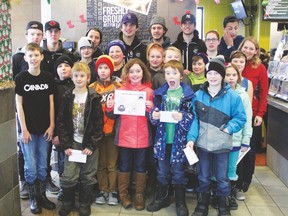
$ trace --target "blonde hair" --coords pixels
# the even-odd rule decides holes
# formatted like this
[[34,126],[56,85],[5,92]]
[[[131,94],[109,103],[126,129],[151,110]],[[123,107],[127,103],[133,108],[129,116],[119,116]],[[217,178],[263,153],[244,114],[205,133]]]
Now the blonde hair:
[[181,75],[182,76],[183,76],[184,70],[183,64],[180,62],[176,60],[172,60],[168,61],[168,62],[164,64],[163,69],[165,73],[165,69],[170,67],[175,70],[178,70]]
[[232,68],[236,71],[238,76],[237,83],[238,84],[241,86],[242,86],[242,77],[236,65],[231,63],[230,63],[226,66],[225,70],[227,73],[227,69]]
[[91,75],[90,69],[87,63],[81,62],[76,62],[72,68],[72,75],[76,72],[84,72],[87,76],[89,79]]
[[133,58],[128,61],[123,68],[122,72],[121,79],[123,83],[127,83],[129,81],[129,77],[128,79],[130,69],[134,64],[138,64],[141,68],[143,72],[143,77],[141,81],[141,83],[147,83],[151,82],[151,77],[150,73],[147,68],[145,64],[138,58]]
[[260,49],[259,44],[256,38],[252,36],[248,36],[247,38],[246,36],[239,46],[238,49],[238,50],[242,51],[241,50],[243,47],[246,41],[249,41],[254,44],[255,48],[257,52],[252,58],[251,60],[252,64],[252,68],[257,68],[260,64],[262,62],[260,58]]
[[168,52],[169,50],[174,52],[178,54],[181,62],[181,55],[182,57],[181,51],[177,48],[173,46],[170,46],[166,48],[164,53],[164,57],[166,57],[167,50]]

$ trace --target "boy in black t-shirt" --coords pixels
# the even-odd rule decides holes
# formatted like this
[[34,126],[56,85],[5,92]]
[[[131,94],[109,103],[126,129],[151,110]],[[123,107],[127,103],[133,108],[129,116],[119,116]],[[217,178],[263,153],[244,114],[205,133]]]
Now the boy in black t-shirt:
[[46,194],[47,161],[49,142],[52,138],[55,124],[54,121],[54,104],[53,99],[54,87],[54,83],[52,75],[46,72],[40,71],[40,65],[43,58],[42,50],[38,44],[32,42],[26,46],[24,59],[28,64],[28,70],[17,75],[15,79],[16,107],[21,130],[21,138],[20,145],[24,155],[25,167],[24,166],[25,177],[28,188],[30,203],[30,211],[34,214],[38,214],[42,212],[41,207],[51,210],[56,208],[55,204],[47,199]]

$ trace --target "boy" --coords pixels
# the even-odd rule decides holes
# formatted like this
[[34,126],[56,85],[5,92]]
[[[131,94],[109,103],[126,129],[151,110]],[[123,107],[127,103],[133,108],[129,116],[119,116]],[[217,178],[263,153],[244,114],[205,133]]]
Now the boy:
[[[168,187],[171,180],[175,188],[175,197],[177,213],[177,216],[188,216],[188,211],[185,200],[185,187],[187,180],[185,176],[186,158],[182,149],[185,148],[187,131],[186,128],[189,128],[192,121],[192,112],[191,101],[194,94],[190,87],[184,83],[180,82],[184,69],[182,63],[176,60],[170,60],[163,66],[166,83],[161,87],[155,90],[153,99],[154,107],[149,115],[150,120],[152,124],[157,126],[157,130],[155,138],[154,151],[154,156],[158,159],[157,176],[158,185],[155,199],[147,207],[147,211],[154,212],[159,210],[164,207],[168,207],[169,205]],[[170,123],[160,122],[160,117],[161,113],[158,111],[175,111],[172,115],[173,119],[178,123]]]
[[[63,54],[62,56],[57,59],[55,65],[59,79],[60,80],[56,80],[56,91],[54,95],[55,115],[55,119],[57,119],[57,116],[60,104],[61,103],[63,94],[68,90],[74,87],[74,84],[71,78],[73,64],[74,64],[71,59],[68,55]],[[56,149],[58,153],[58,173],[60,178],[62,177],[64,170],[64,159],[65,155],[63,150],[60,146],[59,139],[57,131],[57,127],[55,127],[54,133],[54,137],[51,144],[55,145]],[[63,191],[60,187],[60,190],[58,194],[58,200],[61,200],[63,195]]]
[[97,78],[95,71],[95,62],[92,58],[93,53],[94,49],[93,41],[90,38],[86,37],[81,37],[79,41],[78,42],[78,51],[81,57],[80,63],[81,62],[87,63],[90,69],[90,83],[92,83],[96,81],[96,76]]
[[192,99],[194,120],[188,132],[187,139],[187,147],[193,148],[195,142],[198,151],[199,165],[199,172],[198,177],[199,185],[196,189],[197,193],[198,203],[192,215],[208,215],[208,205],[209,205],[212,168],[215,168],[214,172],[217,182],[217,188],[216,195],[218,199],[218,215],[230,215],[229,203],[227,203],[230,192],[230,182],[228,176],[228,162],[230,150],[232,149],[232,138],[231,134],[238,132],[242,128],[246,121],[246,116],[240,96],[234,91],[230,87],[227,83],[224,83],[225,73],[224,58],[215,58],[211,60],[205,75],[207,80],[196,93],[196,97]]
[[229,58],[233,51],[237,50],[240,44],[243,40],[245,38],[241,35],[238,35],[239,21],[235,16],[229,15],[230,16],[226,16],[223,21],[223,31],[224,33],[220,41],[219,48],[218,46],[219,50],[218,52],[220,55],[224,55],[226,62],[230,61],[229,60]]
[[95,201],[96,204],[105,204],[106,200],[109,205],[118,205],[117,180],[117,173],[118,147],[114,143],[114,119],[109,119],[105,114],[106,104],[107,100],[113,98],[114,93],[115,89],[119,88],[121,85],[120,83],[112,79],[112,75],[114,70],[114,65],[113,60],[110,56],[106,55],[102,55],[97,59],[95,67],[96,73],[98,74],[98,78],[95,82],[90,85],[90,88],[95,89],[96,92],[102,95],[102,109],[104,113],[104,136],[99,143],[99,163],[97,175],[100,192],[98,194]]
[[[69,214],[72,210],[74,206],[75,188],[78,182],[80,186],[79,193],[79,200],[80,204],[79,211],[79,216],[87,216],[91,214],[90,201],[90,196],[94,184],[96,184],[96,175],[98,164],[98,152],[97,147],[98,143],[102,137],[103,125],[103,113],[101,107],[101,97],[92,90],[87,88],[90,77],[90,70],[87,64],[82,62],[76,62],[72,69],[72,78],[75,88],[69,90],[63,95],[62,100],[58,114],[57,123],[57,127],[60,145],[65,151],[64,174],[60,180],[63,191],[63,198],[62,205],[59,211],[60,216]],[[87,155],[86,163],[81,163],[69,161],[73,149],[82,151],[82,154]]]
[[138,30],[138,20],[137,16],[133,13],[126,13],[123,17],[121,21],[121,31],[119,37],[119,39],[123,41],[126,47],[127,54],[125,57],[125,64],[129,60],[133,58],[137,58],[141,59],[145,64],[146,62],[146,47],[145,45],[141,43],[136,34]]
[[54,88],[54,84],[53,77],[48,73],[40,70],[40,65],[43,58],[42,50],[38,44],[33,42],[26,45],[24,58],[28,65],[28,71],[25,71],[18,74],[15,79],[16,106],[21,132],[21,139],[20,143],[24,158],[24,172],[29,194],[30,204],[30,211],[34,214],[38,214],[42,212],[41,207],[51,210],[56,208],[55,204],[47,199],[46,194],[47,161],[49,146],[49,142],[53,138],[54,122],[54,104],[53,100]]

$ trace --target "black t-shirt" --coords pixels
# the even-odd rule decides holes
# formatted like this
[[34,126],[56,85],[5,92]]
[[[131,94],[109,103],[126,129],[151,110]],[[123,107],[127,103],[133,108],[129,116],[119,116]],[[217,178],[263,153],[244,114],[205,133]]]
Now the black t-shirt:
[[44,133],[48,128],[50,124],[50,107],[49,96],[54,93],[54,82],[52,74],[46,72],[42,72],[37,76],[33,76],[27,71],[20,73],[16,76],[15,81],[16,86],[15,89],[15,93],[22,97],[23,101],[22,104],[24,112],[26,124],[28,130],[31,134],[35,134],[39,135]]

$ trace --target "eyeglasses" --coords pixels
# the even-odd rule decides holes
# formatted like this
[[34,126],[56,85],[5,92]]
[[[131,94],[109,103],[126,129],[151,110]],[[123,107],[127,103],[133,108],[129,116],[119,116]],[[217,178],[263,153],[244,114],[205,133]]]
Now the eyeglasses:
[[209,43],[212,42],[214,43],[218,41],[218,39],[216,38],[208,38],[204,40]]

